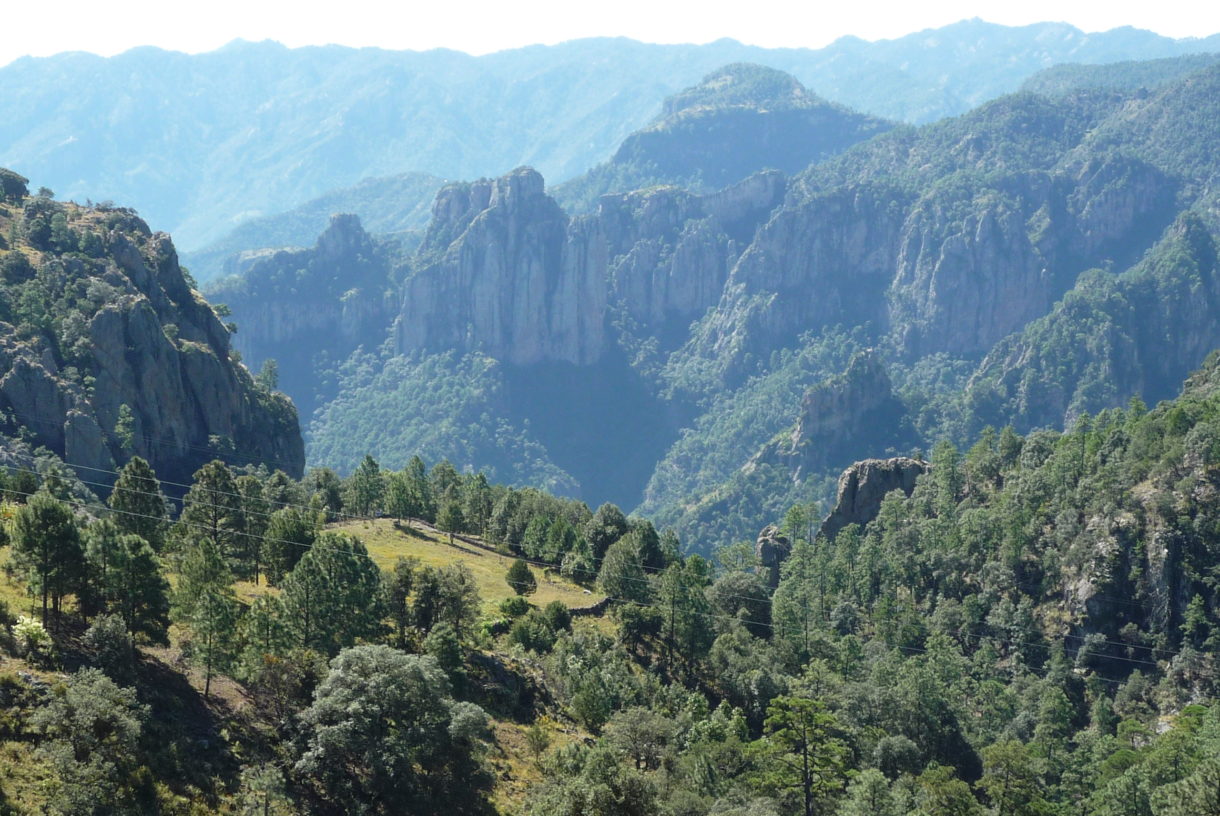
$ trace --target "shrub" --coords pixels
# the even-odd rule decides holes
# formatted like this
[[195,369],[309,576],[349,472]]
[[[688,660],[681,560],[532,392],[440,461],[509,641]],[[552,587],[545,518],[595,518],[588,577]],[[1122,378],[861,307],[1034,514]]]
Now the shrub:
[[549,624],[545,615],[537,610],[531,610],[528,614],[516,621],[511,628],[509,636],[511,641],[518,644],[523,648],[541,654],[547,653],[553,648],[556,638],[555,632]]
[[55,649],[53,640],[39,620],[25,616],[19,616],[17,622],[12,628],[15,645],[18,654],[33,664],[44,667],[53,666],[55,661]]
[[505,575],[505,582],[520,596],[528,595],[535,592],[537,588],[537,583],[528,565],[521,559],[515,559]]
[[571,623],[572,617],[569,608],[562,601],[556,600],[549,603],[543,611],[548,623],[553,631],[558,632],[563,630],[571,631]]
[[129,685],[134,681],[135,671],[135,648],[133,638],[121,616],[113,614],[105,614],[97,617],[86,632],[83,640],[84,644],[93,654],[93,663],[119,685]]
[[499,611],[507,618],[514,619],[526,614],[532,608],[530,603],[524,597],[518,596],[513,596],[503,600],[499,606]]

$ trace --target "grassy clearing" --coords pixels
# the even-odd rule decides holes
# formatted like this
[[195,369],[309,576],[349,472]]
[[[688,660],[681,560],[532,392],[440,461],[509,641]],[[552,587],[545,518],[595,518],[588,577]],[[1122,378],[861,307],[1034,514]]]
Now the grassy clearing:
[[[391,519],[340,523],[329,528],[354,534],[362,540],[374,561],[383,570],[391,569],[399,557],[413,557],[426,566],[441,566],[456,562],[464,563],[475,577],[486,612],[491,613],[500,602],[513,594],[503,577],[514,559],[457,541],[450,545],[446,536],[417,528],[396,529]],[[589,592],[554,573],[546,573],[535,567],[530,567],[539,588],[529,599],[534,605],[543,606],[558,599],[570,607],[588,606],[600,600],[602,596],[594,592]]]

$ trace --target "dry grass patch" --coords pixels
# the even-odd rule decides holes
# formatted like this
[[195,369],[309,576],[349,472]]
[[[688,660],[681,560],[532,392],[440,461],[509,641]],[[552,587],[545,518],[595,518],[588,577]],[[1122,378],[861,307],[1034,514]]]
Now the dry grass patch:
[[[415,558],[423,565],[437,567],[459,562],[468,567],[476,579],[485,610],[490,613],[503,600],[514,594],[505,581],[505,574],[514,559],[456,540],[449,545],[447,536],[413,527],[400,529],[388,518],[368,521],[343,522],[329,528],[359,536],[378,566],[384,570],[391,569],[398,558]],[[529,599],[534,605],[543,606],[557,599],[569,607],[580,607],[594,604],[602,598],[600,594],[588,591],[558,575],[557,571],[546,571],[530,566],[539,588]]]

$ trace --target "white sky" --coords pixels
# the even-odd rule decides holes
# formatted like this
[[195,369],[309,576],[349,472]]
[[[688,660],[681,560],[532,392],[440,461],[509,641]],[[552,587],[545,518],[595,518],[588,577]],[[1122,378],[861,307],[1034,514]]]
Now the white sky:
[[235,39],[276,40],[290,46],[331,43],[415,50],[445,47],[477,54],[538,43],[550,44],[581,37],[622,35],[649,42],[708,42],[725,36],[760,46],[820,47],[848,33],[869,40],[886,39],[972,17],[1013,26],[1047,20],[1068,22],[1090,33],[1129,24],[1174,37],[1205,36],[1220,31],[1220,3],[1196,0],[1082,2],[1078,0],[1011,0],[1002,3],[959,0],[921,0],[825,3],[814,0],[623,0],[580,2],[569,0],[333,0],[279,0],[216,0],[206,3],[171,0],[9,0],[0,29],[0,66],[22,55],[44,56],[75,49],[109,56],[142,44],[194,53],[211,50]]

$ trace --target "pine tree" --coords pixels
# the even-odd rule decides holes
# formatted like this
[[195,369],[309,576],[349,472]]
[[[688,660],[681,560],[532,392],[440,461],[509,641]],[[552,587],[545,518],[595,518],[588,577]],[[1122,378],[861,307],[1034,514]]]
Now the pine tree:
[[168,522],[165,497],[161,491],[161,487],[151,466],[141,457],[135,456],[122,467],[108,501],[109,505],[115,512],[113,522],[124,532],[139,536],[157,551],[163,549]]
[[240,560],[243,545],[241,502],[236,483],[229,468],[220,460],[214,460],[206,464],[195,473],[193,483],[184,498],[179,523],[182,539],[205,537],[211,540],[224,557]]
[[78,588],[84,576],[84,554],[77,520],[68,505],[42,491],[29,498],[29,502],[18,510],[13,523],[13,565],[25,573],[31,589],[41,596],[42,622],[47,625],[49,608],[59,611],[63,597]]
[[216,672],[230,670],[236,655],[236,630],[238,606],[232,587],[232,576],[218,549],[210,539],[204,538],[192,545],[183,559],[173,600],[173,617],[191,630],[189,652],[191,659],[203,667],[205,674],[204,699],[209,697],[211,680]]
[[86,534],[86,557],[95,595],[105,610],[119,615],[132,635],[143,635],[152,643],[168,645],[167,632],[169,622],[169,583],[165,580],[157,555],[145,540],[136,535],[122,533],[107,519],[92,524]]
[[268,657],[280,657],[291,649],[291,638],[284,620],[283,604],[274,596],[264,595],[256,598],[242,617],[238,630],[241,649],[238,667],[241,679],[248,681],[258,677]]
[[203,666],[205,674],[204,699],[209,699],[211,680],[216,673],[230,670],[236,657],[236,627],[238,616],[238,605],[230,587],[213,587],[204,590],[195,603],[192,613],[186,622],[192,631],[190,653],[193,660]]
[[235,479],[240,505],[240,530],[242,534],[237,542],[239,550],[242,554],[242,574],[252,578],[257,586],[263,563],[262,543],[269,523],[270,507],[265,498],[262,482],[256,476],[244,475]]
[[379,570],[358,538],[343,533],[328,532],[322,534],[283,581],[282,599],[287,625],[297,645],[333,655],[341,649],[353,645],[358,638],[372,638],[379,630],[385,613]]
[[262,547],[267,579],[273,585],[279,585],[286,575],[292,571],[300,559],[312,546],[317,536],[318,524],[314,515],[302,509],[289,507],[277,510],[270,517]]
[[521,559],[515,559],[505,575],[505,581],[517,595],[522,596],[533,594],[537,588],[537,583],[527,563]]
[[349,480],[350,504],[355,513],[362,516],[371,516],[380,510],[385,491],[385,478],[376,460],[370,455],[366,455]]
[[663,631],[666,643],[666,656],[671,672],[674,666],[673,657],[675,651],[686,661],[688,668],[696,661],[705,656],[714,638],[708,601],[704,592],[705,578],[693,563],[676,563],[671,565],[662,573],[658,582],[658,594],[657,607],[663,618]]
[[624,536],[611,545],[606,552],[598,576],[598,585],[605,594],[617,600],[641,603],[649,603],[652,594],[650,586],[640,561],[637,547],[630,537]]

